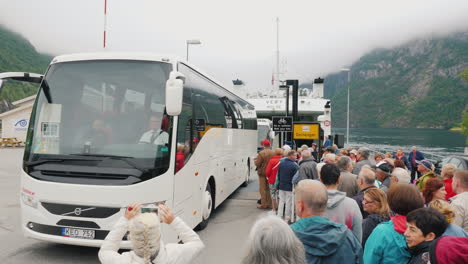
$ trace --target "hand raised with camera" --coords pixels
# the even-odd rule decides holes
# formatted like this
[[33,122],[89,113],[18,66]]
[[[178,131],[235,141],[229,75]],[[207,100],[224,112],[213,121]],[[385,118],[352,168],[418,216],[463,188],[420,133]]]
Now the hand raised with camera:
[[164,204],[159,204],[158,214],[160,218],[162,221],[163,222],[167,224],[171,224],[175,218],[175,217],[170,208]]
[[128,220],[130,220],[139,213],[140,213],[141,208],[141,204],[139,203],[133,203],[128,206],[124,216]]

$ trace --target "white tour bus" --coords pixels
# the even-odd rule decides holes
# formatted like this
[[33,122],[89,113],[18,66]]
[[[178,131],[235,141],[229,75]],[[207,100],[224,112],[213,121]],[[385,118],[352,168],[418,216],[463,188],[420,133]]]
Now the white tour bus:
[[[256,154],[257,138],[257,123],[254,107],[185,62],[151,54],[101,53],[61,55],[53,59],[45,75],[26,73],[0,73],[0,88],[5,79],[41,83],[30,119],[21,175],[21,201],[22,229],[27,237],[54,242],[87,246],[99,246],[119,217],[123,215],[127,205],[133,201],[146,204],[164,202],[191,227],[205,227],[213,210],[241,185],[248,183],[253,163],[250,158]],[[164,226],[165,240],[176,240],[175,234]],[[130,242],[125,240],[121,247],[130,248]]]

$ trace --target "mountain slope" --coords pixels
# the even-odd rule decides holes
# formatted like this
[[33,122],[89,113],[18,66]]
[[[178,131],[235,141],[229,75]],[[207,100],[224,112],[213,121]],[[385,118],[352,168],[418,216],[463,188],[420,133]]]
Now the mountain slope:
[[[14,71],[27,72],[44,73],[48,65],[52,58],[51,56],[43,55],[39,54],[31,44],[30,42],[21,36],[0,26],[0,72],[9,72]],[[34,94],[37,92],[37,85],[27,84],[19,82],[11,82],[9,81],[0,92],[0,113],[8,110],[12,107],[11,102],[15,101]]]
[[[350,85],[350,127],[407,127],[448,128],[460,122],[460,114],[468,103],[468,86],[459,75],[468,67],[468,32],[453,34],[447,37],[418,40],[413,41],[393,49],[382,49],[376,50],[362,57],[351,66]],[[346,123],[347,87],[347,73],[336,73],[325,77],[325,95],[333,101],[332,119],[335,127],[344,127]]]

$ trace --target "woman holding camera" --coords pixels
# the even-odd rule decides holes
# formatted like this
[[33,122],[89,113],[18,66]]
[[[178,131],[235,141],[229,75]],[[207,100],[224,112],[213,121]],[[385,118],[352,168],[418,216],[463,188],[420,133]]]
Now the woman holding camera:
[[[199,254],[204,247],[204,245],[197,234],[178,217],[175,217],[171,210],[164,204],[159,204],[158,214],[154,213],[140,213],[141,209],[141,204],[135,203],[128,206],[124,216],[119,219],[104,241],[98,254],[101,263],[142,263],[146,264],[153,263],[172,263],[176,264],[189,263]],[[170,226],[177,234],[179,238],[184,244],[173,244],[175,243],[164,244],[161,239],[161,233],[160,220]],[[133,250],[119,254],[120,242],[128,230],[129,234],[128,237],[132,244]]]

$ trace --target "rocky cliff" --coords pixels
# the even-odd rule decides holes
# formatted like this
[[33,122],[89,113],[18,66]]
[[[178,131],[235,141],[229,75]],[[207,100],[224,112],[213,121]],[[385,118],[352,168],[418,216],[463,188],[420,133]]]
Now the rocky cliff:
[[[468,32],[463,32],[444,37],[435,37],[415,40],[392,49],[381,49],[375,50],[364,56],[351,66],[350,79],[350,127],[405,127],[428,128],[448,128],[459,123],[462,111],[468,103],[468,84],[459,76],[462,72],[468,70]],[[325,96],[332,99],[332,119],[334,127],[344,127],[346,123],[347,85],[347,72],[331,74],[325,78]]]

